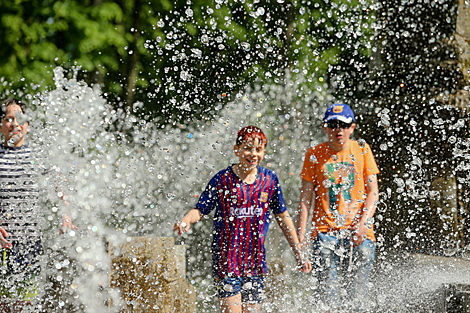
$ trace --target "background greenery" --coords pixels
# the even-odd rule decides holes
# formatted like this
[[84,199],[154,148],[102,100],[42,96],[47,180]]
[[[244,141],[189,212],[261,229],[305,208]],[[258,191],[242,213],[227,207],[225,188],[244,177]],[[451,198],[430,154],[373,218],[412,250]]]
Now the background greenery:
[[256,82],[286,84],[286,73],[293,81],[300,79],[310,90],[330,80],[340,97],[364,97],[363,79],[367,73],[368,59],[370,53],[373,18],[371,3],[354,1],[215,1],[208,0],[180,1],[153,0],[117,1],[96,0],[92,1],[44,1],[30,0],[2,1],[0,3],[1,16],[0,21],[0,75],[1,79],[0,94],[25,93],[49,88],[53,83],[51,69],[58,65],[70,69],[73,65],[80,68],[81,77],[90,84],[99,84],[106,96],[114,106],[131,106],[140,101],[136,107],[153,116],[162,117],[161,123],[184,122],[194,118],[211,117],[219,104],[224,105],[247,86]]

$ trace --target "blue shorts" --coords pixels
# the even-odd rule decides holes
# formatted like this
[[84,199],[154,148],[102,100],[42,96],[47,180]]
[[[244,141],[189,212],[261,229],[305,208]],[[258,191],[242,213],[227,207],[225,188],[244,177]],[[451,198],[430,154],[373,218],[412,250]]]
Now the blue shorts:
[[263,301],[264,295],[264,276],[253,276],[251,277],[238,277],[222,279],[216,279],[215,283],[217,290],[219,298],[225,298],[237,295],[241,292],[242,302],[249,303],[259,303]]

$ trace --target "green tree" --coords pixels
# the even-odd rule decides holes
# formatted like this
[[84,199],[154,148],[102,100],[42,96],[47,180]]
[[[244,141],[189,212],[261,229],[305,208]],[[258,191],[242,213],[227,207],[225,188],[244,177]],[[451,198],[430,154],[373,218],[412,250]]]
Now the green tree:
[[0,92],[6,94],[22,88],[25,93],[35,89],[45,89],[52,85],[51,68],[60,65],[69,68],[76,66],[81,68],[84,79],[89,83],[99,84],[110,101],[117,106],[129,106],[137,102],[151,115],[163,117],[162,122],[182,122],[197,118],[212,116],[219,105],[223,105],[254,81],[285,85],[290,80],[303,80],[307,88],[325,87],[326,81],[342,97],[357,97],[361,90],[360,84],[367,62],[371,20],[371,9],[366,2],[344,1],[257,1],[253,3],[242,1],[132,1],[25,1],[0,1],[2,11],[0,35],[3,44],[0,50],[0,75],[4,82]]

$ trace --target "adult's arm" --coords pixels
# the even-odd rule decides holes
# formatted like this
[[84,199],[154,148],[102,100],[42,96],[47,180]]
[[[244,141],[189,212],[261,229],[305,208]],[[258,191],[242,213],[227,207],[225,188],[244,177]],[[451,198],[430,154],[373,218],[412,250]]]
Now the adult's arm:
[[377,178],[378,177],[374,174],[366,176],[366,192],[367,196],[364,204],[363,213],[360,220],[358,224],[357,234],[353,237],[353,241],[356,246],[362,244],[366,237],[367,230],[371,228],[371,220],[375,213],[376,209],[376,205],[379,199],[379,192]]
[[9,237],[9,235],[6,230],[2,227],[0,225],[0,247],[2,248],[6,248],[10,249],[12,246],[11,242],[10,242],[5,238],[8,237]]
[[194,208],[195,209],[192,209],[183,217],[181,221],[177,221],[174,226],[174,230],[178,232],[179,236],[183,234],[183,232],[188,232],[190,228],[190,225],[199,221],[200,221],[203,215],[202,214],[199,210]]
[[297,234],[298,238],[301,243],[305,241],[305,234],[309,217],[310,210],[313,202],[314,196],[314,185],[312,182],[302,179],[302,184],[299,203],[296,223],[297,225]]

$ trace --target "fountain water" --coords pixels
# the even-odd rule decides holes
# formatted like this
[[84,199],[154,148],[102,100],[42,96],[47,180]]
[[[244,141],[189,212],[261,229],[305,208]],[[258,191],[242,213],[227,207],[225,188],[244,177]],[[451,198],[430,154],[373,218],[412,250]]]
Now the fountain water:
[[[270,142],[264,165],[275,170],[279,175],[289,209],[293,215],[299,196],[299,171],[306,148],[323,140],[319,122],[324,110],[324,104],[334,100],[323,84],[310,92],[299,76],[291,78],[286,74],[284,84],[264,84],[260,82],[236,94],[226,106],[214,105],[212,118],[202,118],[192,123],[168,125],[139,112],[143,104],[138,102],[131,107],[115,107],[107,103],[98,87],[91,87],[77,79],[77,69],[68,72],[59,67],[54,70],[55,89],[26,97],[36,108],[31,114],[31,131],[28,135],[30,145],[42,151],[45,167],[53,169],[53,174],[41,178],[40,184],[43,204],[46,253],[40,304],[44,310],[99,312],[106,310],[106,298],[120,304],[120,294],[108,292],[108,274],[111,270],[110,258],[106,250],[107,242],[124,243],[128,236],[173,236],[172,226],[175,220],[194,205],[209,179],[219,170],[236,161],[232,151],[236,133],[240,126],[255,124],[264,129]],[[394,226],[405,231],[399,236],[387,236],[387,230],[380,236],[375,278],[372,282],[377,301],[374,311],[393,312],[415,312],[433,304],[434,293],[444,284],[464,284],[470,282],[466,265],[451,263],[418,263],[408,249],[404,255],[400,248],[416,238],[417,230]],[[210,272],[210,237],[211,221],[210,217],[197,224],[190,233],[175,239],[188,248],[188,279],[198,289],[198,312],[214,312],[216,303]],[[279,297],[283,308],[266,305],[265,311],[290,312],[309,312],[312,288],[316,282],[290,269],[294,263],[285,243],[276,235],[276,229],[272,229],[267,246],[270,254],[288,260],[284,280],[287,289]],[[411,145],[408,149],[410,160],[408,177],[394,176],[382,195],[376,222],[389,227],[393,222],[387,222],[391,208],[390,199],[397,193],[419,201],[421,188],[428,187],[420,167],[427,160],[418,158]],[[366,108],[365,113],[377,114],[381,126],[387,127],[385,139],[395,137],[391,132],[389,110],[372,106],[356,105],[358,110]],[[58,237],[57,228],[61,214],[70,211],[79,230]],[[374,143],[379,151],[386,151],[394,145],[393,140]],[[417,209],[408,211],[413,218],[421,212]],[[337,74],[336,87],[341,90],[341,80]],[[370,127],[368,137],[372,138],[375,133]],[[458,143],[465,147],[465,137]],[[468,177],[458,183],[468,184]],[[61,200],[64,194],[69,205]],[[467,159],[468,153],[460,151]]]

